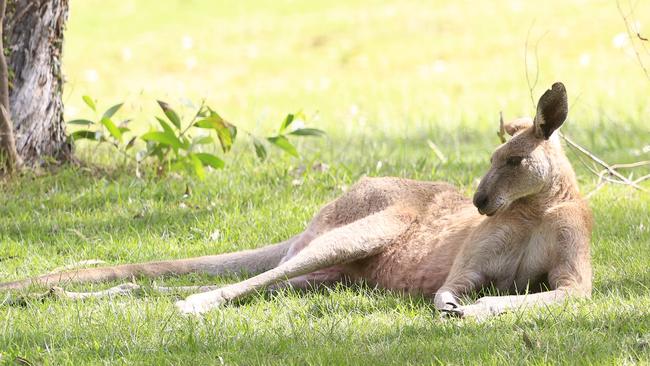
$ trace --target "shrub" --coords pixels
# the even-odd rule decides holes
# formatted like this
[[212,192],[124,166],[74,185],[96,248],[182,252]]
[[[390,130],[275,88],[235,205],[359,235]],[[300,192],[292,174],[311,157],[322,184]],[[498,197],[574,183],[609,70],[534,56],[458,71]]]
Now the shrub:
[[[113,117],[123,104],[117,104],[107,109],[100,117],[95,119],[77,119],[66,122],[70,125],[84,126],[69,135],[72,142],[82,139],[90,140],[100,144],[109,144],[127,159],[134,159],[137,165],[152,162],[159,176],[163,176],[170,171],[189,171],[201,179],[205,178],[205,168],[221,169],[225,167],[225,162],[211,151],[217,151],[219,146],[224,154],[229,153],[238,135],[238,127],[224,119],[210,107],[202,103],[190,121],[183,122],[177,113],[167,102],[157,101],[165,117],[155,117],[159,124],[142,135],[136,135],[128,127],[129,119],[119,123],[114,122]],[[287,114],[274,135],[263,138],[255,136],[249,132],[245,132],[248,136],[257,157],[263,162],[268,156],[264,140],[291,156],[299,157],[298,149],[290,142],[289,137],[321,136],[325,134],[322,130],[304,127],[291,128],[292,123],[299,119],[304,119],[304,114]],[[95,101],[88,96],[83,96],[83,101],[93,112],[98,113]],[[138,141],[143,141],[145,149],[135,153],[131,152]],[[196,133],[202,130],[208,133]]]

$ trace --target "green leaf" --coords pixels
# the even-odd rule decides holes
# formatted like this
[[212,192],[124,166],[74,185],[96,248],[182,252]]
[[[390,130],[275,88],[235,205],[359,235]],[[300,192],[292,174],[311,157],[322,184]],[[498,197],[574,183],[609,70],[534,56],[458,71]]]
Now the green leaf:
[[212,112],[211,115],[196,122],[193,126],[201,128],[213,129],[217,130],[217,129],[225,127],[225,122],[216,112]]
[[168,123],[161,118],[157,117],[155,117],[165,132],[170,134],[175,135],[174,131]]
[[265,146],[257,138],[253,138],[253,142],[255,150],[255,152],[257,156],[261,161],[265,160],[267,156],[267,152]]
[[90,125],[94,124],[94,122],[89,120],[83,119],[74,119],[76,120],[71,120],[67,122],[67,124],[76,125]]
[[281,135],[273,137],[266,138],[270,143],[283,150],[287,153],[295,157],[299,157],[299,155],[296,149],[289,141],[285,136]]
[[217,136],[220,142],[220,144],[224,153],[225,153],[229,152],[232,146],[233,142],[233,138],[231,132],[229,128],[221,128],[217,130]]
[[163,149],[169,149],[169,146],[158,143],[154,141],[147,141],[146,148],[147,155],[156,157],[159,161],[160,162],[162,162],[164,154]]
[[195,145],[203,145],[210,144],[214,143],[214,139],[210,136],[201,136],[193,138],[192,144]]
[[224,167],[225,163],[221,159],[214,155],[206,153],[196,153],[192,155],[195,156],[205,165],[210,166],[215,169],[220,169]]
[[69,137],[74,141],[81,139],[85,139],[96,140],[96,135],[95,131],[87,130],[79,130],[72,133],[71,133]]
[[189,139],[185,136],[180,136],[179,138],[181,142],[183,149],[188,150],[190,147],[191,143]]
[[285,118],[281,125],[279,132],[281,133],[293,122],[295,118],[294,114],[288,114]]
[[137,136],[133,136],[126,145],[125,148],[125,150],[129,150],[130,148],[134,146],[135,141],[137,138]]
[[121,140],[122,134],[122,133],[118,127],[114,124],[110,118],[111,117],[103,117],[100,121],[107,129],[111,135],[112,136],[117,140]]
[[235,140],[237,135],[237,128],[235,125],[231,124],[226,121],[224,121],[230,133],[233,144]]
[[105,111],[102,117],[102,119],[105,118],[109,119],[120,109],[123,104],[122,102],[111,107]]
[[327,134],[325,132],[319,129],[311,128],[300,128],[302,129],[297,129],[289,133],[292,135],[303,136],[314,136],[319,137],[324,136]]
[[173,147],[178,149],[182,149],[183,145],[179,139],[173,134],[161,131],[154,131],[143,134],[140,138],[145,141],[151,141],[156,142]]
[[307,116],[305,114],[302,110],[299,111],[294,113],[294,119],[297,120],[303,120],[303,121],[307,120]]
[[179,117],[175,111],[170,107],[168,103],[158,100],[157,102],[167,117],[178,130],[181,126],[181,122]]
[[205,171],[203,167],[203,164],[199,157],[194,154],[189,154],[188,157],[189,157],[195,172],[195,173],[200,180],[203,180],[205,177]]
[[94,111],[96,111],[96,108],[95,103],[90,96],[86,95],[85,94],[82,98],[86,105],[92,109]]
[[194,126],[201,128],[213,129],[217,132],[217,136],[220,142],[222,149],[224,153],[228,152],[231,148],[235,138],[237,131],[236,127],[224,120],[215,112],[211,112],[211,115],[208,117],[200,120],[195,123]]

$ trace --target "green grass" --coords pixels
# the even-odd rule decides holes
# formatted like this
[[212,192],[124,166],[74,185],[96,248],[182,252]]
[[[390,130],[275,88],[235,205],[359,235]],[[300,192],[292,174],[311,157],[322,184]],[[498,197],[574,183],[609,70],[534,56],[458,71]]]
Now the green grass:
[[[285,113],[301,109],[311,116],[310,124],[328,131],[329,139],[299,141],[302,159],[291,159],[272,149],[269,163],[260,164],[242,142],[225,158],[229,166],[201,181],[176,177],[139,179],[108,152],[95,156],[85,148],[78,155],[103,165],[102,171],[68,167],[48,176],[29,175],[0,185],[0,282],[38,274],[85,259],[101,259],[112,264],[220,253],[277,242],[300,231],[318,209],[363,175],[388,175],[453,182],[470,194],[488,165],[489,151],[496,146],[495,123],[500,109],[510,116],[532,113],[523,67],[524,41],[534,18],[531,40],[546,34],[539,45],[541,77],[536,95],[557,79],[567,83],[572,107],[564,132],[610,162],[650,160],[647,97],[650,85],[626,47],[614,47],[611,40],[625,29],[614,4],[602,1],[585,4],[555,1],[542,3],[492,2],[269,1],[225,2],[199,1],[109,1],[72,1],[64,61],[68,82],[65,92],[68,118],[87,117],[79,96],[93,94],[104,105],[126,100],[122,117],[134,116],[136,129],[152,123],[156,97],[180,105],[182,100],[206,98],[225,117],[255,132],[266,133],[276,127]],[[610,184],[589,200],[596,220],[592,243],[594,299],[504,316],[482,323],[439,319],[429,301],[365,287],[337,288],[309,294],[285,292],[272,296],[260,294],[197,319],[179,316],[172,303],[180,296],[148,294],[92,301],[30,300],[21,306],[0,305],[0,362],[10,362],[18,355],[38,364],[366,364],[650,363],[650,195]],[[593,190],[596,181],[576,155],[569,152],[584,192]],[[225,283],[236,279],[190,276],[163,280],[169,284]],[[650,24],[648,2],[640,2],[635,12],[642,25]],[[326,162],[330,170],[297,172],[297,167]],[[442,163],[427,146],[431,139],[449,159]],[[194,40],[191,49],[181,47],[184,35]],[[192,186],[192,196],[183,198],[187,182]],[[193,56],[197,64],[189,70],[185,62]],[[580,64],[583,55],[590,55],[590,64]],[[94,69],[100,79],[88,78]],[[650,170],[637,169],[635,177]]]

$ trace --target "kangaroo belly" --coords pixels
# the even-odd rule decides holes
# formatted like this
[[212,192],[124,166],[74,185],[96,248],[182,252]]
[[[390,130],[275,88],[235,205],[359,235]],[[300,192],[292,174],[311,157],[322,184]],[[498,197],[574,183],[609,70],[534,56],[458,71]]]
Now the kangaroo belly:
[[402,241],[398,241],[381,253],[369,258],[350,264],[350,270],[351,276],[383,288],[417,294],[434,294],[444,282],[466,238],[481,220],[475,209],[469,205],[441,209],[443,215],[431,213],[415,226],[404,236]]

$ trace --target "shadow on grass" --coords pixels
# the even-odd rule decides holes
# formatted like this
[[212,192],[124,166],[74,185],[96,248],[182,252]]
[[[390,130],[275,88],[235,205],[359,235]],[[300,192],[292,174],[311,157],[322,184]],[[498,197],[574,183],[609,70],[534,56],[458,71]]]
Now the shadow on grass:
[[[455,128],[430,127],[396,136],[373,132],[369,135],[346,136],[336,140],[321,140],[302,147],[320,146],[311,153],[312,158],[332,165],[327,173],[316,173],[308,169],[302,174],[294,173],[303,165],[309,167],[312,160],[293,161],[278,154],[277,159],[260,165],[252,155],[236,156],[236,163],[224,170],[215,172],[205,181],[164,179],[158,180],[140,180],[130,175],[113,172],[107,177],[74,169],[62,169],[58,174],[15,182],[0,200],[0,239],[19,243],[48,242],[60,253],[74,252],[76,246],[103,244],[106,239],[118,238],[122,242],[138,242],[144,232],[149,237],[192,243],[198,239],[188,228],[197,222],[220,221],[228,225],[243,225],[223,213],[236,209],[242,215],[252,214],[262,207],[270,213],[268,218],[255,217],[257,225],[263,218],[265,227],[281,227],[285,218],[275,212],[308,205],[310,212],[342,192],[330,187],[351,184],[363,175],[377,176],[392,175],[416,179],[448,181],[469,191],[487,168],[491,150],[498,144],[491,128],[462,125]],[[622,136],[630,132],[604,126],[598,127],[598,133],[618,137],[608,139],[619,144],[593,150],[607,158],[620,155]],[[194,196],[187,200],[182,198],[186,181],[192,181]],[[576,139],[594,137],[595,132],[586,129],[574,131]],[[447,160],[443,162],[429,147],[429,139],[437,145]],[[569,154],[580,176],[593,176]],[[627,233],[626,225],[617,225],[614,229],[621,236]],[[635,130],[630,141],[637,144],[642,133]],[[641,209],[636,206],[627,210],[642,215]],[[297,186],[292,183],[297,179],[307,183]]]

